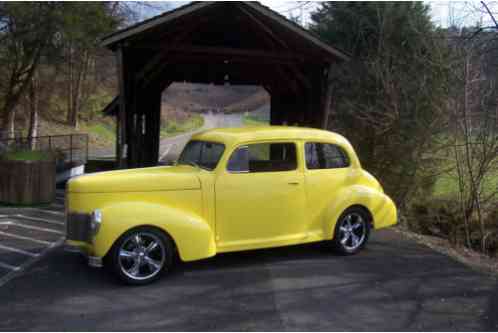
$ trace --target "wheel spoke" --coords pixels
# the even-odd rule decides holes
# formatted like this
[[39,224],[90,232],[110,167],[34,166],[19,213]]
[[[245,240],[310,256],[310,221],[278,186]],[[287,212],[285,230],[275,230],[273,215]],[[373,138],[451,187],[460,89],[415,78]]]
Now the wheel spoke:
[[339,229],[341,230],[339,231],[346,232],[347,232],[347,228],[343,226],[342,225]]
[[348,217],[347,215],[346,222],[348,227],[351,227],[351,223],[352,217],[350,214]]
[[122,249],[121,249],[119,253],[119,255],[121,258],[132,259],[136,256],[135,255],[133,252]]
[[151,241],[151,242],[147,247],[145,250],[145,253],[148,254],[152,251],[158,247],[158,243],[154,241]]
[[139,234],[135,235],[133,238],[133,242],[137,247],[141,246],[142,240]]
[[139,273],[139,270],[141,265],[141,261],[138,259],[136,261],[135,259],[133,266],[130,268],[129,272],[131,276],[137,277]]
[[353,247],[357,247],[359,245],[360,239],[358,236],[353,233],[351,233],[352,245]]
[[161,263],[149,257],[145,256],[144,259],[145,263],[148,265],[152,272],[154,272],[160,269],[161,267]]
[[347,241],[350,237],[350,234],[349,233],[345,233],[343,239],[341,239],[340,243],[344,245],[344,243],[345,245]]
[[363,225],[362,221],[358,221],[360,222],[355,222],[357,223],[353,224],[352,228],[355,229],[357,229],[363,226]]

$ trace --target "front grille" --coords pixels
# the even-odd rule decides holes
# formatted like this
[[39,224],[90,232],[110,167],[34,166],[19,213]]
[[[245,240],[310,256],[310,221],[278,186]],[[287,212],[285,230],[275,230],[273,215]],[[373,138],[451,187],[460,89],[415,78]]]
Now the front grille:
[[90,214],[74,213],[68,213],[67,216],[66,227],[67,225],[67,239],[69,240],[82,241],[87,242],[91,241],[92,236],[91,235],[91,229],[90,225],[91,221],[91,217]]

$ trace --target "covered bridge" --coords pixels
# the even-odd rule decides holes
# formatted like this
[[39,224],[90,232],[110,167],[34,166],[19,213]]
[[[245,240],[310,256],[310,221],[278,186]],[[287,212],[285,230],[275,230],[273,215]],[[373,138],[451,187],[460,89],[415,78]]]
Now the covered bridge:
[[105,110],[117,115],[117,159],[119,167],[134,167],[156,165],[159,153],[161,93],[173,82],[183,82],[240,85],[256,85],[264,87],[271,96],[271,125],[285,124],[318,127],[326,127],[328,106],[332,98],[330,69],[336,62],[348,60],[347,55],[322,41],[305,29],[257,2],[195,2],[152,18],[107,36],[103,40],[103,45],[113,51],[117,58],[119,94]]

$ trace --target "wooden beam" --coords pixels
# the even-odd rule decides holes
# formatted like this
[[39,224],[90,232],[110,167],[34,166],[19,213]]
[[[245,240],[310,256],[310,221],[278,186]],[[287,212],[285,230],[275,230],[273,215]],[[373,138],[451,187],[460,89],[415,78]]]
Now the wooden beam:
[[[271,48],[273,52],[278,52],[276,44],[280,44],[285,49],[289,49],[288,45],[282,40],[277,36],[276,36],[270,28],[252,14],[247,10],[245,9],[243,5],[237,4],[238,9],[245,15],[261,29],[265,33],[260,33],[259,29],[254,29],[252,25],[248,25],[254,33],[258,35],[262,40],[266,41],[266,45]],[[283,67],[277,64],[275,68],[279,75],[283,78],[282,83],[289,86],[290,90],[294,93],[298,93],[299,88],[295,79],[288,75]]]
[[323,97],[322,112],[322,121],[321,128],[323,129],[327,129],[328,127],[329,118],[330,114],[330,109],[332,104],[333,90],[333,84],[332,67],[333,65],[331,64],[328,69],[325,80],[324,79],[325,91],[325,96]]
[[124,156],[126,147],[126,110],[127,112],[126,103],[127,103],[126,99],[127,97],[125,79],[125,68],[123,51],[122,47],[118,47],[116,51],[117,73],[119,92],[119,112],[116,118],[117,123],[119,123],[117,127],[117,135],[116,156],[116,160],[118,168],[124,168],[126,165],[126,160]]
[[[240,10],[244,13],[263,30],[274,40],[278,43],[285,49],[291,52],[291,49],[288,44],[284,40],[280,38],[273,32],[271,28],[247,10],[242,7],[244,6],[239,5]],[[288,66],[291,70],[298,78],[305,85],[306,89],[310,89],[311,87],[309,80],[307,80],[306,76],[301,73],[299,69],[292,66]]]
[[124,39],[134,36],[150,29],[158,26],[172,21],[176,19],[194,12],[200,9],[208,7],[216,4],[216,2],[199,2],[194,4],[185,6],[186,7],[177,10],[170,13],[167,12],[152,19],[122,30],[109,35],[103,38],[102,42],[102,46],[108,47],[112,47],[114,43],[116,43]]
[[[222,57],[239,56],[245,58],[257,58],[270,59],[295,63],[307,63],[311,62],[316,63],[320,63],[324,60],[311,57],[301,54],[297,55],[293,52],[284,53],[280,52],[269,52],[264,50],[237,48],[204,46],[184,45],[172,45],[174,46],[160,47],[147,47],[147,49],[153,49],[158,51],[185,54],[185,53],[192,54],[213,55],[224,56]],[[140,49],[142,47],[139,46],[134,48]]]
[[282,46],[287,49],[289,49],[287,43],[277,36],[276,35],[269,27],[247,10],[245,9],[243,5],[237,4],[238,8],[255,23],[260,28],[267,34],[276,42],[280,44]]
[[330,58],[338,58],[342,60],[349,60],[349,56],[348,56],[332,47],[318,38],[311,34],[305,29],[291,21],[262,5],[256,2],[247,1],[243,3],[249,7],[267,17],[267,18],[277,22],[285,28],[290,31],[302,37],[303,39],[308,41],[311,45],[315,46],[324,51],[328,54]]
[[[141,80],[153,69],[167,58],[168,54],[167,52],[162,52],[160,51],[137,73],[137,80]],[[175,34],[175,37],[168,40],[169,45],[178,45],[184,38],[186,36],[190,34],[197,29],[198,29],[201,24],[206,23],[209,19],[198,19],[194,24],[183,30],[179,33]]]
[[260,65],[256,66],[244,66],[240,64],[232,64],[228,67],[224,68],[224,64],[210,65],[210,71],[206,71],[203,65],[193,63],[189,65],[181,65],[167,64],[159,70],[157,70],[147,78],[147,85],[141,87],[147,89],[153,87],[156,83],[172,81],[186,81],[196,83],[205,83],[226,84],[224,77],[226,73],[230,76],[229,83],[234,85],[241,84],[266,85],[270,85],[274,86],[278,89],[286,88],[288,91],[288,85],[282,82],[282,79],[278,77],[275,66],[268,65],[264,66]]

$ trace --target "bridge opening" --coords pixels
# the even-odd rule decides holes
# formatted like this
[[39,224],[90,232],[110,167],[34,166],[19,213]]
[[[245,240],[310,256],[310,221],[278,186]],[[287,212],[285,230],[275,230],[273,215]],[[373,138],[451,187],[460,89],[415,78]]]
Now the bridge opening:
[[174,82],[161,93],[161,140],[159,152],[159,163],[164,164],[170,164],[175,161],[192,134],[202,130],[224,127],[259,126],[268,125],[270,121],[270,95],[263,87],[254,85],[228,85],[202,84],[186,82]]

